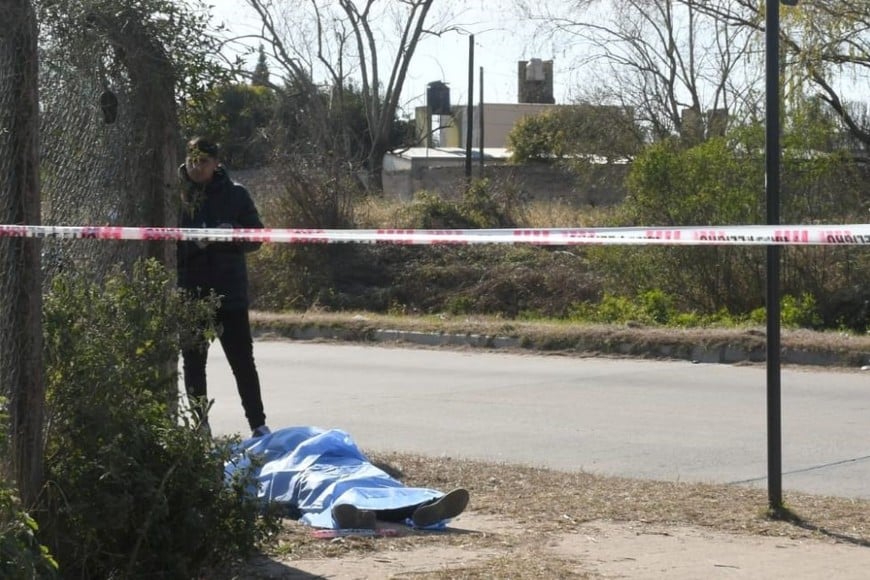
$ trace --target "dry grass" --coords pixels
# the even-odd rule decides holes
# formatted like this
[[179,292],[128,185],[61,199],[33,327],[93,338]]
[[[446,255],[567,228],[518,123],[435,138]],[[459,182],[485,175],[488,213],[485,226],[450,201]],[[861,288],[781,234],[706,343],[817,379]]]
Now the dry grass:
[[[412,576],[416,578],[449,579],[515,578],[520,580],[565,577],[596,577],[591,572],[578,574],[576,562],[559,560],[545,550],[549,541],[557,536],[581,532],[582,524],[598,520],[652,524],[663,526],[694,526],[733,534],[820,539],[870,547],[870,505],[869,501],[791,493],[786,494],[787,510],[780,519],[769,516],[766,490],[736,485],[717,485],[662,482],[596,476],[586,473],[568,473],[533,467],[391,453],[371,455],[373,461],[384,463],[401,472],[407,485],[448,489],[461,486],[469,490],[472,498],[469,510],[479,514],[489,514],[511,521],[523,532],[519,534],[468,533],[450,534],[413,533],[389,538],[346,538],[330,541],[314,539],[306,528],[288,520],[282,532],[263,549],[270,560],[286,562],[291,568],[294,561],[313,559],[409,552],[419,547],[436,545],[492,555],[476,566],[449,567]],[[265,565],[261,562],[235,570],[236,577],[280,577],[256,574]]]
[[373,455],[373,460],[385,462],[403,472],[407,485],[435,487],[445,489],[461,486],[471,491],[473,509],[478,512],[506,516],[531,530],[548,533],[572,531],[578,524],[599,519],[702,526],[728,532],[797,537],[830,537],[870,546],[870,501],[790,493],[785,498],[791,518],[775,519],[768,516],[766,490],[737,485],[720,485],[653,481],[599,476],[581,472],[569,473],[540,468],[445,458],[434,458],[394,453]]
[[524,210],[524,215],[527,223],[521,224],[525,227],[536,228],[552,228],[599,227],[613,222],[614,208],[600,208],[578,207],[574,204],[556,200],[554,201],[535,201],[528,203]]
[[[375,331],[383,329],[454,335],[516,338],[517,348],[529,351],[583,355],[610,354],[655,358],[691,359],[698,346],[712,352],[716,349],[731,348],[751,353],[756,361],[762,360],[765,349],[765,332],[763,328],[736,327],[732,328],[701,328],[681,329],[634,326],[583,325],[569,322],[508,320],[496,317],[470,316],[395,316],[347,312],[337,313],[311,311],[302,313],[252,313],[252,320],[257,333],[279,337],[295,337],[301,330],[315,328],[329,330],[342,340],[371,341]],[[831,331],[825,332],[782,329],[783,362],[800,359],[800,352],[827,356],[822,358],[826,363],[848,368],[857,368],[870,362],[870,336]]]
[[[535,228],[548,228],[597,227],[611,223],[615,210],[607,207],[599,208],[579,207],[575,204],[560,200],[550,201],[531,201],[523,205],[519,226]],[[407,227],[403,216],[407,215],[408,202],[398,200],[374,197],[367,197],[354,203],[354,215],[356,226],[362,228]]]

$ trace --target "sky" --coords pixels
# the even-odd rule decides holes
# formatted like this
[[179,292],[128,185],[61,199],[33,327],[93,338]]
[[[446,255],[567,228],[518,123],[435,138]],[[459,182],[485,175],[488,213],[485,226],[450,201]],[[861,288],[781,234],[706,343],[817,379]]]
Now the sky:
[[[538,47],[544,44],[535,35],[531,25],[512,16],[509,11],[498,8],[509,3],[502,1],[463,0],[459,2],[463,11],[454,21],[474,35],[473,100],[477,103],[480,93],[480,68],[483,68],[484,101],[488,103],[517,103],[517,61],[535,58],[554,61],[554,95],[557,103],[570,102],[569,56],[556,57],[551,49]],[[454,105],[468,102],[469,35],[456,32],[449,32],[440,37],[429,37],[419,45],[413,57],[400,102],[403,111],[409,116],[415,107],[425,105],[426,86],[433,81],[441,81],[449,84],[451,101]],[[226,23],[236,34],[249,34],[257,30],[258,17],[244,0],[206,0],[213,8],[212,13],[215,20]],[[252,57],[250,68],[256,63]]]

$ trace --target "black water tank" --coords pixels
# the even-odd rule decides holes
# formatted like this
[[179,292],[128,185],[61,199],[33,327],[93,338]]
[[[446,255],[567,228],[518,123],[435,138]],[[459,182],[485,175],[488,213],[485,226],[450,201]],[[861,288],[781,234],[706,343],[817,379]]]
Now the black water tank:
[[428,84],[427,93],[427,105],[429,109],[429,113],[433,115],[451,115],[450,94],[450,90],[448,85],[440,81],[435,81]]

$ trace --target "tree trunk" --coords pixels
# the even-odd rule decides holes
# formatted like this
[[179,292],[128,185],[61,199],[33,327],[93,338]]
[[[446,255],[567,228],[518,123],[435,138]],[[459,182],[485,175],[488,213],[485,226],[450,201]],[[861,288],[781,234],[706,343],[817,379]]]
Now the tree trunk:
[[[130,76],[132,104],[131,116],[139,121],[135,143],[140,150],[134,161],[132,180],[143,193],[143,225],[166,227],[176,225],[174,195],[177,191],[177,169],[178,125],[174,91],[175,77],[171,60],[163,48],[142,24],[133,11],[124,11],[117,15],[101,14],[96,18],[115,46],[120,48],[118,53]],[[175,244],[164,241],[150,241],[145,255],[155,258],[170,269],[174,266]]]
[[383,162],[386,155],[389,150],[389,143],[388,139],[380,138],[373,140],[369,155],[369,166],[370,188],[378,192],[383,192]]
[[[43,422],[45,395],[41,317],[42,300],[40,254],[41,242],[34,238],[0,238],[0,382],[3,395],[7,396],[10,420],[11,468],[25,505],[33,505],[42,486],[43,470]],[[0,13],[6,14],[6,25],[0,27],[0,224],[40,224],[40,203],[38,177],[38,80],[37,37],[35,16],[29,0],[0,0]]]

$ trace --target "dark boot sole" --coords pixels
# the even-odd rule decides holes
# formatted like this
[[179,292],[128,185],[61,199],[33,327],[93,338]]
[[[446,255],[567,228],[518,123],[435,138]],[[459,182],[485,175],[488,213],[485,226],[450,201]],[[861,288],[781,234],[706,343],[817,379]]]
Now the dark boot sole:
[[331,513],[338,529],[375,529],[376,525],[376,516],[374,512],[369,510],[361,510],[350,504],[342,504],[332,507]]
[[457,488],[444,495],[432,503],[417,508],[412,515],[412,521],[416,527],[426,527],[447,519],[454,518],[463,512],[467,506],[469,501],[469,492],[461,488]]

